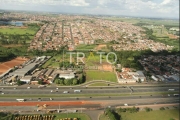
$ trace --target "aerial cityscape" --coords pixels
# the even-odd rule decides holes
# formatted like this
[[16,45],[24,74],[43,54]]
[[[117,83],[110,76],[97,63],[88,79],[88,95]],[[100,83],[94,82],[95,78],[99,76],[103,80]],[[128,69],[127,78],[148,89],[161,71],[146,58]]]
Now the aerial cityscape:
[[135,1],[129,0],[114,0],[110,1],[106,0],[70,0],[66,1],[62,0],[41,0],[37,1],[31,0],[0,0],[0,98],[0,120],[180,120],[179,109],[180,66],[179,35],[179,0],[161,0],[153,1],[139,0]]

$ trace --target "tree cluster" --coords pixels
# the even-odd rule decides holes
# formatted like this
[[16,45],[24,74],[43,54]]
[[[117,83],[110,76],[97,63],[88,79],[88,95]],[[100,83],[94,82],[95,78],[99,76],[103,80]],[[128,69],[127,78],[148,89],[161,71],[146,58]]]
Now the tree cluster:
[[104,112],[105,115],[108,116],[109,120],[121,120],[121,116],[115,112],[116,111],[109,109],[111,108],[107,108]]
[[70,79],[60,78],[59,77],[54,80],[56,81],[53,81],[57,84],[64,85],[75,85],[84,83],[86,80],[86,74],[85,76],[84,72],[80,78],[74,78]]
[[145,111],[148,112],[152,111],[152,109],[148,107],[145,107]]
[[117,112],[121,113],[122,112],[128,112],[132,113],[139,112],[139,108],[137,107],[138,108],[134,107],[133,107],[131,108],[121,108],[117,109]]

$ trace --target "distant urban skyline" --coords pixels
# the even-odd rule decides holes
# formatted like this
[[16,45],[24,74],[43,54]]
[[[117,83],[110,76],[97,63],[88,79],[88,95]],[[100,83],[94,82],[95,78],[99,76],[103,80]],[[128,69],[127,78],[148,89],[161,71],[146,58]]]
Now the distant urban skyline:
[[118,15],[140,17],[138,16],[145,17],[166,18],[174,18],[179,19],[179,0],[37,0],[0,0],[0,8],[6,10],[14,10],[33,11],[46,12],[65,13],[78,14],[107,15]]

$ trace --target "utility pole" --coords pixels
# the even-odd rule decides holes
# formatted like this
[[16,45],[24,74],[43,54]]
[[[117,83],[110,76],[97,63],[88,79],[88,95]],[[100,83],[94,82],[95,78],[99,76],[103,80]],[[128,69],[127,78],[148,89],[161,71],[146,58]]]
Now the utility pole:
[[59,105],[58,114],[60,111],[60,103]]

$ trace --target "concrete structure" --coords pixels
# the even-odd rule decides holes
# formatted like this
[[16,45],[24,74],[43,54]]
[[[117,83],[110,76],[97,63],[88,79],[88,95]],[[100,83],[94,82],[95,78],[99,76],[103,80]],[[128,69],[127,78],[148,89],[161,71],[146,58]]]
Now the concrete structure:
[[158,81],[158,78],[154,77],[156,76],[151,76],[152,79],[156,81]]
[[171,75],[170,77],[177,81],[180,81],[179,75]]
[[164,77],[160,75],[156,75],[157,78],[162,81],[165,81],[165,78]]
[[24,77],[28,72],[32,72],[37,66],[37,64],[36,63],[32,63],[28,65],[23,68],[19,69],[18,69],[15,71],[9,74],[10,76],[14,75],[18,75],[20,77]]
[[137,71],[133,76],[133,78],[137,81],[141,80],[142,82],[146,80],[146,78],[143,73],[142,71]]
[[61,73],[59,74],[59,78],[71,79],[76,77],[75,76],[74,72],[63,72],[65,73]]
[[32,76],[26,76],[20,79],[20,81],[22,81],[28,84],[29,83],[31,82],[32,78]]

